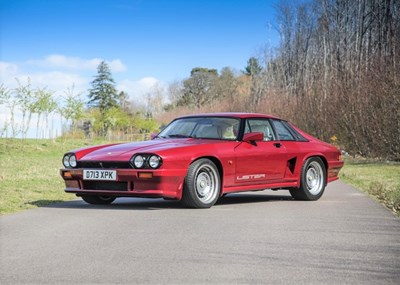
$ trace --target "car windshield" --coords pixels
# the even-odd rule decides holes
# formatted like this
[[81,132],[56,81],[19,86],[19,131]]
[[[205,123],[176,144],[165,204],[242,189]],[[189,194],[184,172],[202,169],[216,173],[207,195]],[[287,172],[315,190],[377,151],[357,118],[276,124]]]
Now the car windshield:
[[167,126],[164,130],[160,132],[157,138],[186,138],[207,139],[230,140],[236,140],[237,138],[240,123],[240,119],[235,118],[219,117],[189,117],[175,120]]

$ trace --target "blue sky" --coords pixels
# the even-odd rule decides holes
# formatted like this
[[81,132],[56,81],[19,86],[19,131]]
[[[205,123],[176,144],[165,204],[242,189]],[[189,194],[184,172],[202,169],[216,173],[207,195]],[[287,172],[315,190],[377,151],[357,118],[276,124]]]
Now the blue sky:
[[0,55],[1,81],[12,86],[15,77],[23,78],[30,77],[33,85],[45,85],[58,92],[74,82],[77,89],[85,93],[96,71],[99,60],[106,60],[110,65],[118,88],[125,88],[132,98],[139,96],[143,90],[158,82],[165,85],[175,80],[181,80],[188,76],[192,67],[204,67],[220,69],[225,66],[229,66],[239,71],[244,68],[249,57],[259,55],[266,44],[274,46],[278,41],[278,35],[274,27],[275,20],[274,1],[256,0],[131,0],[112,0],[108,1],[80,0],[0,0]]

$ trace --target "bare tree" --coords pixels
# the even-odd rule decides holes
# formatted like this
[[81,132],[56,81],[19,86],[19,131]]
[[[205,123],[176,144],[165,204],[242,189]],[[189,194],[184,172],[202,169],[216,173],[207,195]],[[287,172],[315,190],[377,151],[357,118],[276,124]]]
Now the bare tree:
[[177,102],[177,106],[188,106],[192,108],[199,108],[210,103],[218,97],[217,91],[214,87],[215,80],[218,78],[218,74],[215,69],[199,68],[194,68],[191,72],[191,76],[183,82],[183,90],[182,95]]
[[[15,111],[18,106],[18,100],[13,92],[2,84],[0,86],[0,103],[5,105],[5,107],[9,110],[10,116],[10,122],[9,124],[11,128],[11,137],[16,137],[18,133],[17,128],[15,121]],[[7,134],[8,125],[6,128],[6,132]]]
[[[77,121],[83,117],[85,101],[81,99],[81,93],[75,93],[75,85],[67,89],[63,98],[64,100],[63,104],[58,107],[59,112],[62,118],[65,118],[67,124],[71,124],[72,133],[76,130]],[[64,129],[64,125],[62,128]]]
[[31,87],[30,77],[27,79],[27,83],[23,84],[17,77],[16,79],[18,86],[14,90],[16,97],[18,101],[18,106],[22,113],[22,119],[21,132],[24,138],[26,138],[27,133],[29,129],[32,117],[35,110],[35,98],[33,94],[34,93]]

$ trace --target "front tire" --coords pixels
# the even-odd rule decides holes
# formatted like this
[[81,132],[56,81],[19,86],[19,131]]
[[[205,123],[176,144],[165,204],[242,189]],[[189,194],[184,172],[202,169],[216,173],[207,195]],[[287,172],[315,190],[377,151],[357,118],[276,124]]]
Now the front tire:
[[324,164],[322,160],[318,157],[312,157],[307,159],[302,168],[300,186],[300,188],[295,188],[289,189],[290,193],[293,198],[297,200],[312,201],[318,200],[322,195],[325,189],[326,183],[326,169]]
[[86,202],[90,204],[97,205],[107,205],[112,203],[116,198],[116,197],[105,196],[89,195],[82,195],[81,198]]
[[215,164],[211,160],[203,158],[205,159],[200,159],[192,163],[189,168],[185,181],[182,202],[185,206],[193,208],[209,208],[215,204],[219,197],[220,192],[221,188],[221,181],[220,177],[219,172]]

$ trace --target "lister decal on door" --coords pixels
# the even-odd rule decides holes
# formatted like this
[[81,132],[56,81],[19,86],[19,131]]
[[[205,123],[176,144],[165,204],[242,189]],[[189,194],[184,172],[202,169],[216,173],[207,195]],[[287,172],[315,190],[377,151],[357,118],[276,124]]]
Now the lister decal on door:
[[251,175],[247,175],[237,176],[237,180],[241,180],[240,181],[244,180],[248,180],[263,179],[265,178],[265,174],[249,174]]

